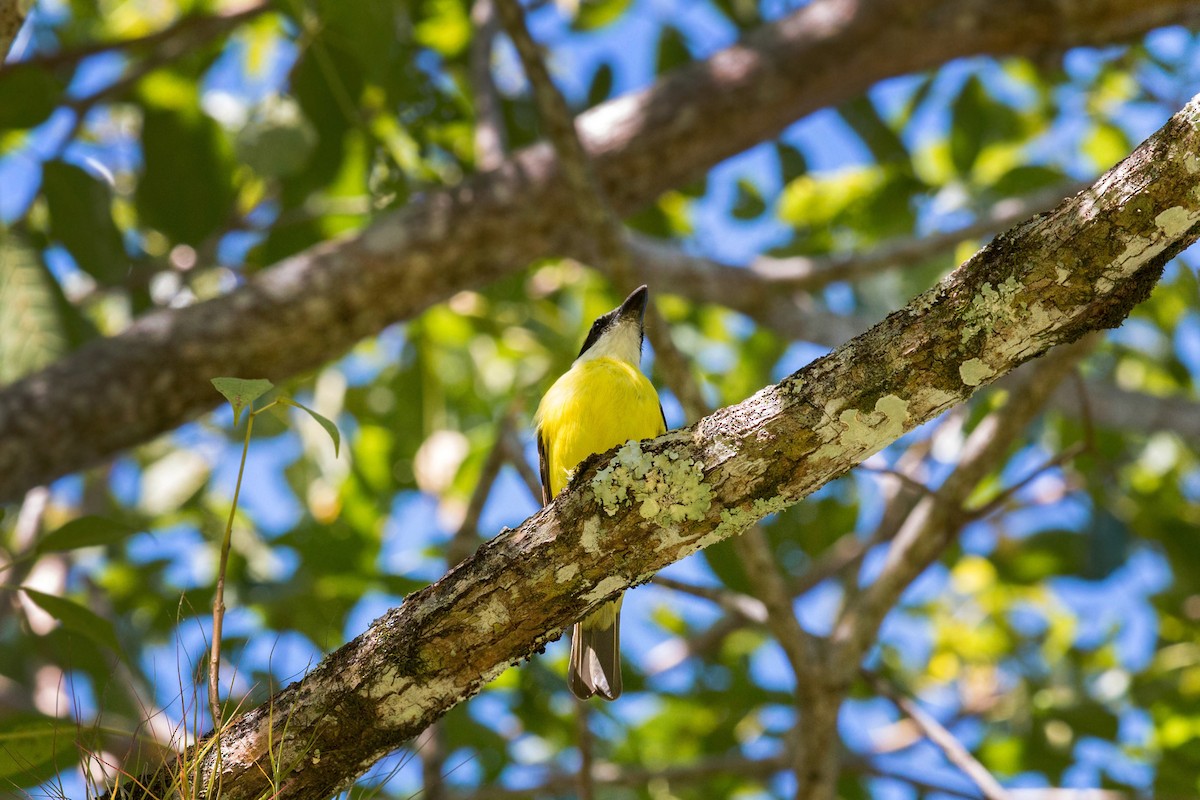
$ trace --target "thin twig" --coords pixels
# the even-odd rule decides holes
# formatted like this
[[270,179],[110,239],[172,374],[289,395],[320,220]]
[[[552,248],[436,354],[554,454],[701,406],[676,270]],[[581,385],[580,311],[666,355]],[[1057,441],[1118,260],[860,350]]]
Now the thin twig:
[[[191,46],[220,34],[268,10],[272,4],[268,2],[258,2],[222,9],[210,14],[186,16],[165,28],[140,37],[107,41],[99,41],[55,53],[41,55],[6,65],[0,70],[0,74],[19,69],[52,69],[66,65],[73,65],[91,56],[114,50],[126,51],[152,49],[178,38],[186,38]],[[0,0],[0,17],[4,7],[10,4],[20,6],[19,0]]]
[[506,436],[515,424],[514,408],[510,407],[501,417],[497,424],[494,443],[483,464],[478,481],[468,503],[462,522],[449,543],[447,549],[447,562],[450,567],[456,565],[470,554],[477,546],[479,537],[478,526],[479,520],[492,488],[507,458]]
[[875,466],[864,463],[859,465],[859,470],[878,474],[896,479],[908,488],[922,495],[933,495],[936,493],[923,483],[900,470],[888,467]]
[[946,758],[972,780],[988,800],[1009,800],[1008,794],[995,778],[962,744],[953,734],[934,718],[880,676],[862,668],[861,674],[876,691],[890,700],[917,725],[925,736],[941,749]]
[[973,520],[987,517],[1009,500],[1013,496],[1046,472],[1064,465],[1070,462],[1087,449],[1085,443],[1076,443],[1056,456],[1049,459],[1015,484],[1004,489],[997,496],[975,508],[967,509],[966,514],[967,518]]
[[767,621],[768,615],[766,606],[758,599],[721,587],[700,586],[660,575],[651,579],[651,583],[715,603],[725,610],[738,615],[753,623],[762,624]]
[[1025,378],[1024,383],[1011,392],[1009,402],[979,424],[968,439],[958,466],[932,496],[924,497],[907,517],[889,549],[883,568],[873,583],[845,604],[832,636],[837,651],[832,661],[841,672],[856,668],[886,615],[909,584],[945,550],[968,517],[962,506],[976,486],[1007,454],[1021,431],[1038,415],[1060,381],[1070,373],[1074,366],[1098,341],[1097,335],[1090,335],[1077,342],[1056,349],[1045,356]]

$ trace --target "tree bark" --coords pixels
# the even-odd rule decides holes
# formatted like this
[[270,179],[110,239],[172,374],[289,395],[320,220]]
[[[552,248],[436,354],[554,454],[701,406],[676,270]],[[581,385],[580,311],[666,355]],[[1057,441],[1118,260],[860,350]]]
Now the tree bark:
[[[576,221],[562,211],[573,207],[550,149],[539,144],[517,154],[500,167],[385,216],[355,236],[315,247],[263,271],[230,295],[184,309],[159,311],[141,318],[120,335],[101,340],[0,391],[0,502],[13,501],[29,488],[91,465],[174,427],[219,402],[208,380],[221,375],[265,377],[278,382],[316,368],[389,324],[409,318],[464,288],[477,287],[520,269],[540,256],[589,254]],[[647,90],[603,104],[578,119],[580,133],[610,204],[623,215],[651,202],[665,189],[683,184],[721,160],[777,133],[803,114],[851,98],[878,81],[968,55],[1034,55],[1130,39],[1162,25],[1200,23],[1200,6],[1190,0],[1026,0],[1003,3],[983,0],[820,0],[751,35],[746,41],[667,76]]]
[[[495,537],[438,582],[406,599],[300,681],[234,721],[221,734],[221,797],[318,798],[332,793],[481,688],[504,669],[534,654],[569,624],[618,592],[646,581],[660,569],[794,503],[898,438],[1029,359],[1099,328],[1116,326],[1150,291],[1168,260],[1200,235],[1200,101],[1198,96],[1127,159],[1085,191],[1002,235],[936,286],[831,354],[738,404],[654,440],[627,445],[583,463],[566,491],[518,528]],[[201,787],[212,768],[212,747],[192,751],[201,762]],[[861,637],[838,635],[858,649]],[[873,617],[861,629],[873,632]]]

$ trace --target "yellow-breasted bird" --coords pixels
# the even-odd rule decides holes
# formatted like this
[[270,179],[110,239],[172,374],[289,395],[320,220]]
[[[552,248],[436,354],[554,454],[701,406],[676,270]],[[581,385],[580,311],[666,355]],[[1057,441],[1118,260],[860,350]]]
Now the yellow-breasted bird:
[[[665,419],[654,387],[639,367],[644,334],[644,317],[648,296],[647,286],[640,286],[618,308],[596,319],[572,367],[553,384],[541,401],[535,416],[544,505],[566,486],[571,471],[588,457],[633,440],[656,437],[666,431]],[[584,700],[595,694],[612,701],[622,692],[619,643],[620,597],[601,606],[573,627],[568,684],[575,695]]]

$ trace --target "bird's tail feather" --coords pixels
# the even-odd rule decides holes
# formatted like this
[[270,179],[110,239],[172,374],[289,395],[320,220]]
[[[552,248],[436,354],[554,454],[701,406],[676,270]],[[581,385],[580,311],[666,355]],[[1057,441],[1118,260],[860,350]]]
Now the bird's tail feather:
[[622,684],[620,663],[619,622],[619,611],[611,616],[611,625],[604,627],[587,627],[582,623],[575,624],[572,633],[568,682],[573,693],[582,700],[596,694],[608,700],[614,700],[622,693]]

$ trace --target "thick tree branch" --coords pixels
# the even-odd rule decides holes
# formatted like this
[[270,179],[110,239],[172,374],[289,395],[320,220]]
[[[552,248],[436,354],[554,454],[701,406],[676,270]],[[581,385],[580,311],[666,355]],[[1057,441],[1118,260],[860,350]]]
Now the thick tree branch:
[[[153,50],[181,38],[193,46],[223,33],[268,10],[270,4],[266,2],[247,2],[239,4],[231,4],[207,14],[195,14],[186,16],[165,28],[140,37],[96,42],[59,52],[35,56],[0,67],[0,75],[5,75],[12,71],[31,69],[49,69],[76,64],[93,55],[114,50],[127,52]],[[23,0],[0,0],[0,33],[4,28],[5,11],[9,7],[20,8]],[[172,50],[177,51],[178,47],[172,44]]]
[[[1200,147],[1200,96],[1093,187],[1003,235],[932,289],[843,347],[747,400],[652,441],[627,445],[582,465],[565,492],[514,531],[502,533],[432,586],[413,594],[298,682],[222,730],[223,797],[236,800],[271,791],[280,799],[325,796],[476,692],[508,666],[528,657],[597,605],[693,552],[742,531],[763,516],[796,502],[905,433],[972,395],[981,386],[1057,345],[1074,341],[1092,330],[1116,325],[1149,293],[1167,261],[1200,235],[1197,152]],[[286,776],[271,786],[272,765],[290,765]]]
[[0,66],[9,54],[12,44],[25,21],[28,5],[21,0],[0,0]]
[[[636,234],[630,241],[640,279],[648,284],[669,287],[669,291],[695,302],[721,305],[743,313],[783,337],[834,347],[866,330],[873,323],[863,315],[839,315],[819,307],[805,294],[834,280],[841,280],[914,264],[962,241],[996,229],[995,222],[1009,216],[997,210],[986,219],[961,230],[930,237],[899,240],[881,248],[882,259],[876,251],[858,256],[791,259],[760,258],[744,268],[687,253],[678,247]],[[1111,428],[1148,433],[1167,429],[1190,441],[1200,441],[1200,403],[1181,397],[1163,397],[1122,389],[1104,380],[1089,380],[1084,383],[1095,422]],[[1079,411],[1078,391],[1072,387],[1061,387],[1051,400],[1052,406],[1073,413]],[[1014,203],[1023,208],[1043,208],[1041,196]]]
[[880,576],[847,604],[832,637],[836,646],[834,658],[843,674],[849,674],[873,642],[883,619],[913,580],[941,554],[970,516],[963,505],[978,483],[1002,461],[1022,432],[1039,413],[1054,390],[1095,343],[1093,335],[1056,351],[1038,364],[1014,390],[1008,403],[981,423],[968,439],[958,466],[935,493],[923,498],[906,517],[890,547]]
[[1086,188],[1084,184],[1070,184],[1051,188],[1023,197],[1009,198],[997,203],[972,223],[961,228],[928,236],[905,237],[883,243],[866,253],[855,252],[813,257],[799,256],[780,258],[759,256],[743,268],[687,253],[678,247],[644,235],[631,235],[630,246],[640,275],[671,287],[671,291],[696,301],[724,304],[747,313],[769,306],[775,298],[787,299],[792,293],[816,291],[835,281],[849,281],[891,270],[911,267],[939,256],[949,256],[957,245],[967,240],[991,236],[1032,215],[1054,207],[1065,197]]
[[[15,499],[30,487],[92,464],[177,425],[219,402],[207,380],[214,375],[256,375],[280,381],[317,367],[394,321],[407,319],[462,289],[483,285],[546,255],[590,253],[574,222],[558,212],[573,205],[551,152],[542,144],[521,152],[497,169],[383,217],[356,236],[312,248],[259,273],[230,295],[188,308],[147,314],[119,336],[95,343],[0,392],[0,501]],[[619,214],[629,213],[729,156],[775,134],[806,112],[853,97],[879,80],[975,54],[1032,55],[1084,45],[1124,41],[1159,26],[1200,22],[1200,7],[1189,0],[1074,0],[995,3],[990,0],[819,0],[707,60],[679,70],[645,91],[603,104],[580,117],[577,127],[608,200]]]

